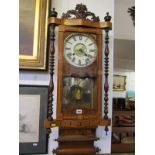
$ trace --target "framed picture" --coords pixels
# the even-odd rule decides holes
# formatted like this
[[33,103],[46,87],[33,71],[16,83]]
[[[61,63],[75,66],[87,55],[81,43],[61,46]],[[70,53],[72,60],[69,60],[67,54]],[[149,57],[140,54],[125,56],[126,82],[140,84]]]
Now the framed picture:
[[116,91],[125,91],[126,89],[126,76],[120,75],[114,75],[113,78],[113,90]]
[[44,121],[47,117],[47,113],[48,93],[48,86],[28,86],[20,85],[19,88],[19,152],[20,154],[33,153],[47,153],[47,143],[46,130],[44,127]]
[[49,0],[19,0],[19,67],[20,69],[39,70],[46,70],[46,66],[47,48],[47,34],[48,20],[48,16]]

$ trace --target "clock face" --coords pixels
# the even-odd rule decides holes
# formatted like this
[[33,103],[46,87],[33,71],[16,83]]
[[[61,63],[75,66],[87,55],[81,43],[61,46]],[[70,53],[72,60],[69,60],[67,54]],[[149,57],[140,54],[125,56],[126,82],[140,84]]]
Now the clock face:
[[64,56],[68,63],[69,63],[74,66],[79,67],[84,67],[88,66],[94,62],[96,60],[97,56],[97,47],[95,39],[90,35],[82,33],[74,33],[66,38],[64,45]]

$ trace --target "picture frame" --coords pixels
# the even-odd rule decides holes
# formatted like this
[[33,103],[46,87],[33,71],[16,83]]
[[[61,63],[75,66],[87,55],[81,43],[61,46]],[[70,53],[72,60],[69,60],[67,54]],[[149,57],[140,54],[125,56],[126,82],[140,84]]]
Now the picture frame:
[[47,153],[47,139],[46,130],[44,127],[44,121],[47,117],[47,113],[48,93],[48,86],[40,86],[24,85],[20,85],[19,88],[19,154],[43,153]]
[[19,0],[19,69],[22,70],[46,70],[47,68],[47,41],[48,21],[49,4],[49,0]]
[[114,75],[113,78],[113,91],[125,91],[126,89],[126,79],[127,77],[123,75]]

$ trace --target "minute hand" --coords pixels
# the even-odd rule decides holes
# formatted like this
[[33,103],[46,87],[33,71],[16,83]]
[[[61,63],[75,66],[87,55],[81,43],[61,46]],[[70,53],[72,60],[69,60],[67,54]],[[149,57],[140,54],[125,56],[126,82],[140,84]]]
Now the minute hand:
[[81,52],[85,54],[85,56],[88,56],[86,52],[82,49],[79,49]]

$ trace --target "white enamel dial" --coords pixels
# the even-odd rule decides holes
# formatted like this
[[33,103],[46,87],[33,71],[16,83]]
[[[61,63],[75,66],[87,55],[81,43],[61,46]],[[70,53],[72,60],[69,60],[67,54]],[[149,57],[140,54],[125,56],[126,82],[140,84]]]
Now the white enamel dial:
[[94,62],[96,60],[97,56],[97,47],[95,39],[91,36],[87,34],[81,33],[75,33],[67,37],[67,38],[64,43],[64,57],[66,58],[67,62],[74,66],[79,67],[84,67],[88,66]]

